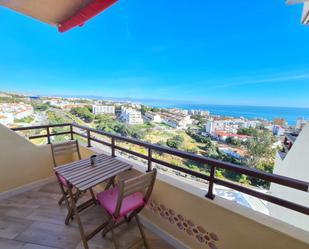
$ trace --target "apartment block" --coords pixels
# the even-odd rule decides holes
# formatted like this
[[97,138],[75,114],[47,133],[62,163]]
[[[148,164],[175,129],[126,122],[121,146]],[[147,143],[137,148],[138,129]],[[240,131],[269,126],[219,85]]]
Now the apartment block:
[[95,114],[109,114],[114,115],[115,113],[115,107],[111,105],[93,105],[92,108],[92,112]]
[[131,108],[122,108],[120,116],[120,119],[124,122],[130,124],[143,124],[143,120],[142,117],[141,112]]
[[158,113],[152,112],[148,111],[150,112],[146,112],[144,116],[146,116],[144,117],[150,121],[158,123],[161,123],[162,121],[161,117]]

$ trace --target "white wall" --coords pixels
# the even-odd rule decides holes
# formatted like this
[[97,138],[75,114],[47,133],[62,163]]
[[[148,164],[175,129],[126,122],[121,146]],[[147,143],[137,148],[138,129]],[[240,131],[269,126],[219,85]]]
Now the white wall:
[[[309,125],[306,125],[298,137],[293,146],[286,156],[284,160],[277,156],[274,173],[301,180],[309,182]],[[309,231],[309,216],[304,215],[297,212],[286,209],[270,203],[270,215],[286,222],[292,224],[305,230]],[[275,184],[271,184],[271,191],[273,195],[293,202],[309,207],[309,193],[292,189],[290,188]]]

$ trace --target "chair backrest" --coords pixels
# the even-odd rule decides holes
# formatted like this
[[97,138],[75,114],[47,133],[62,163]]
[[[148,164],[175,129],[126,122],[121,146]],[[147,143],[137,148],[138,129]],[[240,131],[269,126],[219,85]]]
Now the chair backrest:
[[128,196],[135,193],[140,192],[144,194],[144,202],[147,203],[149,199],[152,192],[156,177],[157,172],[156,168],[145,174],[132,178],[128,180],[123,180],[119,182],[119,193],[116,207],[114,215],[116,217],[118,216],[120,212],[123,199]]
[[78,141],[74,140],[69,140],[71,141],[67,141],[59,143],[52,143],[51,145],[52,155],[55,168],[57,165],[58,167],[57,161],[57,157],[65,155],[71,155],[75,153],[77,154],[79,160],[81,159],[81,155],[80,153]]

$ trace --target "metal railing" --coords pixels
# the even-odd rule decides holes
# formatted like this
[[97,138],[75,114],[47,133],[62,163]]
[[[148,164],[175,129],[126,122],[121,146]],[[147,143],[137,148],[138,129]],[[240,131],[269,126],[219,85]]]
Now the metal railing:
[[[30,139],[47,138],[47,143],[51,143],[51,137],[62,135],[70,135],[70,139],[74,139],[74,136],[79,136],[85,138],[87,141],[87,146],[90,147],[92,141],[102,144],[111,148],[111,154],[114,158],[116,156],[115,152],[118,150],[138,157],[147,160],[147,171],[151,170],[153,162],[155,163],[187,174],[208,181],[208,191],[205,196],[210,199],[214,199],[213,187],[215,183],[261,199],[281,206],[304,214],[309,215],[309,207],[308,207],[261,192],[254,189],[226,180],[218,178],[215,176],[216,169],[223,169],[242,174],[262,180],[270,182],[301,191],[308,192],[309,188],[309,183],[304,181],[265,172],[248,167],[234,164],[178,150],[141,141],[137,139],[131,138],[109,133],[73,123],[65,123],[63,124],[46,125],[15,128],[11,129],[15,131],[21,131],[42,129],[46,129],[46,134],[35,135],[27,137]],[[165,153],[170,155],[177,156],[183,159],[187,159],[210,166],[210,174],[208,175],[186,168],[174,165],[170,163],[153,157],[153,152]],[[116,141],[120,141],[137,145],[146,148],[148,152],[147,156],[132,150],[117,145]],[[52,133],[51,129],[57,127],[67,127],[70,129],[64,132]],[[109,138],[111,142],[107,142],[95,137],[94,134],[102,135]],[[74,128],[85,131],[85,134],[78,132]]]

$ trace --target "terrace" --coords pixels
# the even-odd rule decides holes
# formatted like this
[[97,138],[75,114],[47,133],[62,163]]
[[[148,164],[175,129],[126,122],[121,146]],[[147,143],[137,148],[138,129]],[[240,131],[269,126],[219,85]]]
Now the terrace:
[[[75,124],[59,124],[8,129],[0,124],[0,248],[9,249],[15,248],[24,249],[79,249],[83,247],[75,218],[69,225],[64,225],[67,209],[57,204],[60,195],[53,169],[51,145],[57,137],[66,140],[78,139],[81,143],[81,158],[88,158],[92,155],[102,153],[131,164],[133,169],[119,175],[118,179],[129,178],[154,168],[158,168],[158,175],[150,201],[140,215],[151,248],[238,249],[258,249],[262,248],[281,249],[295,248],[300,249],[308,248],[309,242],[308,232],[267,215],[258,212],[216,195],[215,187],[219,186],[238,191],[254,198],[276,205],[290,213],[296,213],[306,221],[309,214],[309,206],[293,200],[294,192],[308,196],[309,183],[280,175],[262,172],[248,167],[244,167],[181,151],[144,142],[138,140],[107,133]],[[0,0],[0,5],[4,6],[58,28],[59,32],[64,32],[74,27],[81,26],[91,18],[112,5],[117,0],[51,0],[47,1],[27,0]],[[220,178],[216,174],[216,169],[223,169],[235,173],[257,178],[294,191],[289,198],[283,194],[280,198],[256,189]],[[98,206],[94,206],[81,213],[81,218],[87,231],[107,218]],[[122,249],[139,237],[136,224],[131,222],[116,229]],[[175,165],[159,157],[163,154],[187,160],[207,166],[210,171],[206,174]],[[103,238],[98,235],[89,241],[89,248],[114,248],[110,235]],[[37,146],[28,140],[46,139],[46,144]],[[63,163],[74,162],[77,158],[72,155],[62,158]],[[104,184],[99,184],[94,190],[98,192],[105,188]],[[143,148],[144,154],[133,149],[137,146]],[[187,177],[179,177],[175,175],[182,175]]]
[[[34,244],[54,248],[82,248],[75,221],[69,226],[64,226],[64,218],[66,211],[63,207],[58,207],[57,202],[59,191],[55,185],[55,179],[53,175],[50,145],[55,137],[61,137],[66,140],[82,138],[81,147],[82,158],[88,158],[91,154],[102,153],[114,156],[120,160],[126,161],[134,167],[132,171],[124,173],[121,177],[127,177],[144,172],[154,167],[159,169],[157,180],[149,205],[141,214],[142,221],[147,230],[147,236],[152,248],[285,248],[307,248],[309,241],[305,231],[215,195],[214,186],[220,185],[289,209],[308,217],[309,208],[305,206],[261,192],[251,188],[218,178],[215,173],[217,168],[222,168],[268,181],[303,192],[308,191],[308,183],[294,179],[250,169],[177,150],[143,142],[138,140],[111,134],[75,124],[61,124],[32,127],[13,128],[13,131],[0,125],[1,169],[1,192],[0,196],[1,202],[0,208],[1,220],[0,238],[4,248],[35,248]],[[174,165],[160,159],[156,156],[158,152],[180,157],[208,165],[211,169],[209,175]],[[82,213],[82,218],[85,222],[87,228],[104,219],[104,215],[93,206],[93,211]],[[112,245],[110,237],[104,238],[97,236],[89,241],[90,248],[108,248]],[[132,223],[119,228],[125,231],[122,243],[128,245],[136,233],[136,225]],[[191,176],[197,181],[181,178],[169,173],[169,169]],[[124,144],[132,144],[146,148],[147,153],[143,154],[137,152]],[[35,146],[28,139],[32,140],[46,138],[46,145]],[[62,159],[66,162],[76,160],[72,157]],[[98,186],[95,190],[99,191],[104,186]]]

